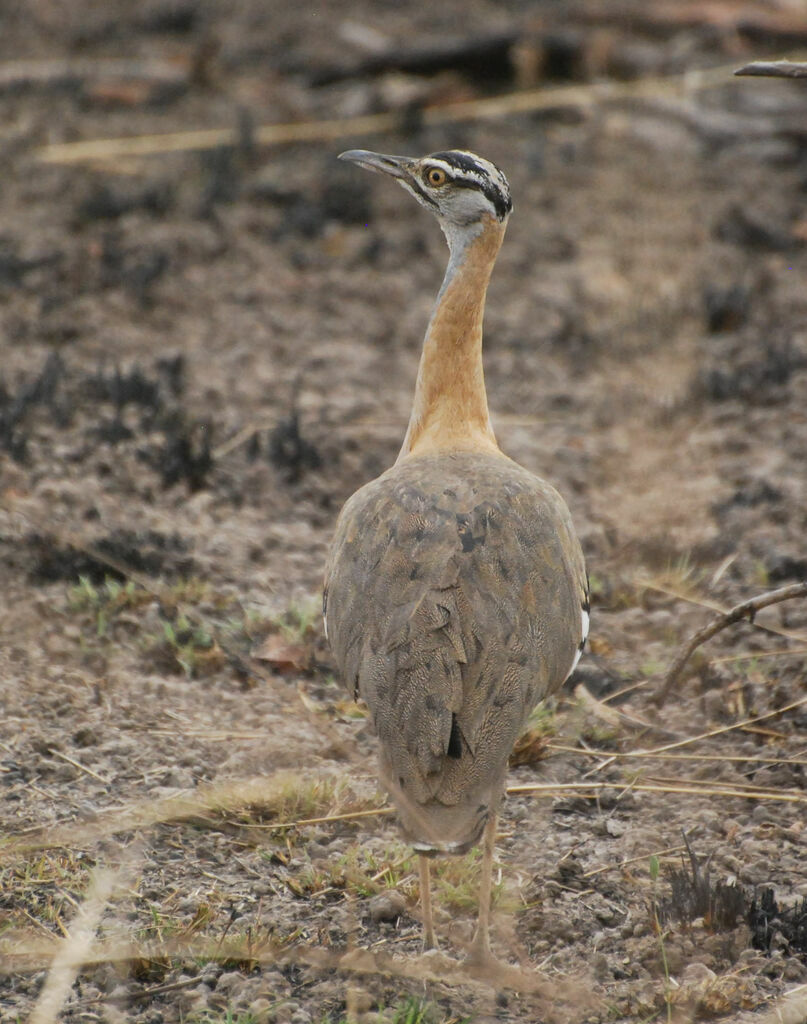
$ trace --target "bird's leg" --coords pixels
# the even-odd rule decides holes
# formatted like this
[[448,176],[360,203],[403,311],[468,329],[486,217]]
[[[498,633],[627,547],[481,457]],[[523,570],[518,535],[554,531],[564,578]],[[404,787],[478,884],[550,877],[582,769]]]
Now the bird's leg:
[[429,858],[419,854],[420,892],[423,923],[423,947],[424,951],[436,948],[434,935],[430,885],[430,871]]
[[493,960],[489,943],[489,931],[493,857],[497,824],[497,813],[491,813],[485,828],[483,843],[483,856],[481,872],[478,919],[477,928],[466,958],[468,962],[475,964],[490,964]]

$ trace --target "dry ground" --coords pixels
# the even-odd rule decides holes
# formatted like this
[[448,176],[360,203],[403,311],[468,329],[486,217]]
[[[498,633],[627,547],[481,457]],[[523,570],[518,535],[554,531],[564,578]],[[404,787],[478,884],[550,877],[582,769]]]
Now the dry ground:
[[[788,82],[732,81],[695,92],[427,128],[410,115],[404,132],[269,149],[252,146],[247,123],[362,115],[416,94],[435,102],[514,86],[445,73],[351,78],[314,88],[309,71],[358,53],[368,28],[396,41],[525,25],[522,8],[483,2],[294,10],[282,4],[96,4],[86,0],[56,14],[35,3],[1,13],[0,58],[167,59],[186,72],[174,92],[107,80],[2,86],[0,112],[0,1018],[26,1021],[57,955],[49,1020],[330,1024],[343,1021],[763,1021],[786,989],[807,981],[805,760],[807,603],[781,604],[710,641],[661,713],[649,700],[678,644],[720,607],[807,575],[807,214],[807,87]],[[503,815],[493,942],[512,973],[469,978],[458,962],[473,925],[477,858],[445,864],[436,882],[440,956],[420,958],[416,866],[387,814],[332,818],[384,807],[374,781],[373,737],[334,679],[316,608],[328,536],[342,501],[394,459],[406,422],[419,345],[446,258],[437,226],[394,187],[334,162],[337,151],[353,146],[417,153],[464,145],[496,160],[508,173],[517,205],[489,295],[485,342],[489,397],[502,448],[566,495],[587,554],[594,598],[592,647],[560,702],[538,714],[510,783],[600,783],[599,790],[513,794]],[[44,164],[36,153],[46,143],[241,124],[237,147],[72,165]],[[669,74],[755,55],[749,38],[699,27],[626,36],[625,50]],[[701,866],[681,874],[682,829]],[[673,758],[628,757],[674,743]],[[584,44],[594,30],[584,18],[572,26]]]

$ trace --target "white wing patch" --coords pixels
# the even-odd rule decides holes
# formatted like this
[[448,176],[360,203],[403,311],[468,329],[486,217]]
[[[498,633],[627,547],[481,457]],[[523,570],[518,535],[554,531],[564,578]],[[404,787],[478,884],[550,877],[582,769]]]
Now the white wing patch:
[[[586,607],[581,607],[581,640],[575,653],[571,667],[566,678],[569,678],[576,668],[579,662],[588,636],[590,623],[590,617],[589,612]],[[587,597],[585,602],[589,603]]]

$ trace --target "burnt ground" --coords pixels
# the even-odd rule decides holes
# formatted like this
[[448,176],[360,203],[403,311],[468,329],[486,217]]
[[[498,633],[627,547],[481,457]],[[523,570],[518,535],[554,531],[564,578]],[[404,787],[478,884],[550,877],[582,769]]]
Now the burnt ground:
[[[4,9],[0,56],[0,1018],[26,1021],[59,948],[79,962],[41,1020],[136,1022],[538,1021],[763,1020],[786,990],[807,981],[805,767],[807,603],[782,603],[719,635],[700,651],[662,712],[650,700],[678,645],[719,608],[805,577],[807,509],[807,87],[795,82],[723,78],[638,96],[428,127],[420,109],[530,86],[679,74],[779,52],[803,37],[806,26],[784,10],[724,3],[722,20],[640,3],[608,18],[600,7],[474,3],[353,5],[349,11],[246,2],[232,9],[199,0],[134,5],[83,1],[57,13],[35,3]],[[587,555],[594,599],[592,645],[561,699],[538,715],[510,783],[604,783],[600,789],[511,795],[501,819],[493,945],[512,973],[472,978],[457,963],[472,930],[478,857],[445,865],[435,883],[441,956],[420,957],[416,866],[387,815],[275,826],[380,807],[369,727],[335,682],[317,611],[328,536],[343,500],[393,461],[405,427],[420,343],[446,257],[437,225],[389,183],[334,162],[338,150],[355,146],[418,154],[457,145],[479,151],[506,168],[517,204],[487,301],[486,366],[490,402],[501,447],[566,495]],[[44,144],[213,127],[237,130],[234,145],[140,157],[112,152],[90,163],[43,163]],[[396,131],[269,148],[257,144],[254,124],[357,116],[392,109],[401,115]],[[715,731],[662,759],[624,757]],[[470,35],[488,39],[473,51],[424,45]]]

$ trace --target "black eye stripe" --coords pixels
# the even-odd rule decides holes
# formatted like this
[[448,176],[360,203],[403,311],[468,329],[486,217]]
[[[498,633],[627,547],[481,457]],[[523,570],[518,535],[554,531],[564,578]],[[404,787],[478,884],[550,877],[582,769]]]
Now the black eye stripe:
[[407,182],[408,187],[413,191],[425,202],[432,206],[437,207],[438,205],[420,186],[413,176]]
[[481,164],[473,155],[457,150],[433,153],[430,159],[436,161],[445,166],[426,166],[425,171],[427,185],[429,174],[435,169],[443,172],[446,176],[446,183],[454,187],[476,189],[486,197],[493,207],[499,220],[503,220],[512,209],[512,202],[505,182],[502,186],[492,175],[492,171],[498,173],[504,183],[504,177],[495,165]]
[[509,198],[504,196],[495,186],[461,178],[450,179],[455,187],[474,189],[483,193],[493,206],[499,218],[503,218],[512,208],[512,202]]

